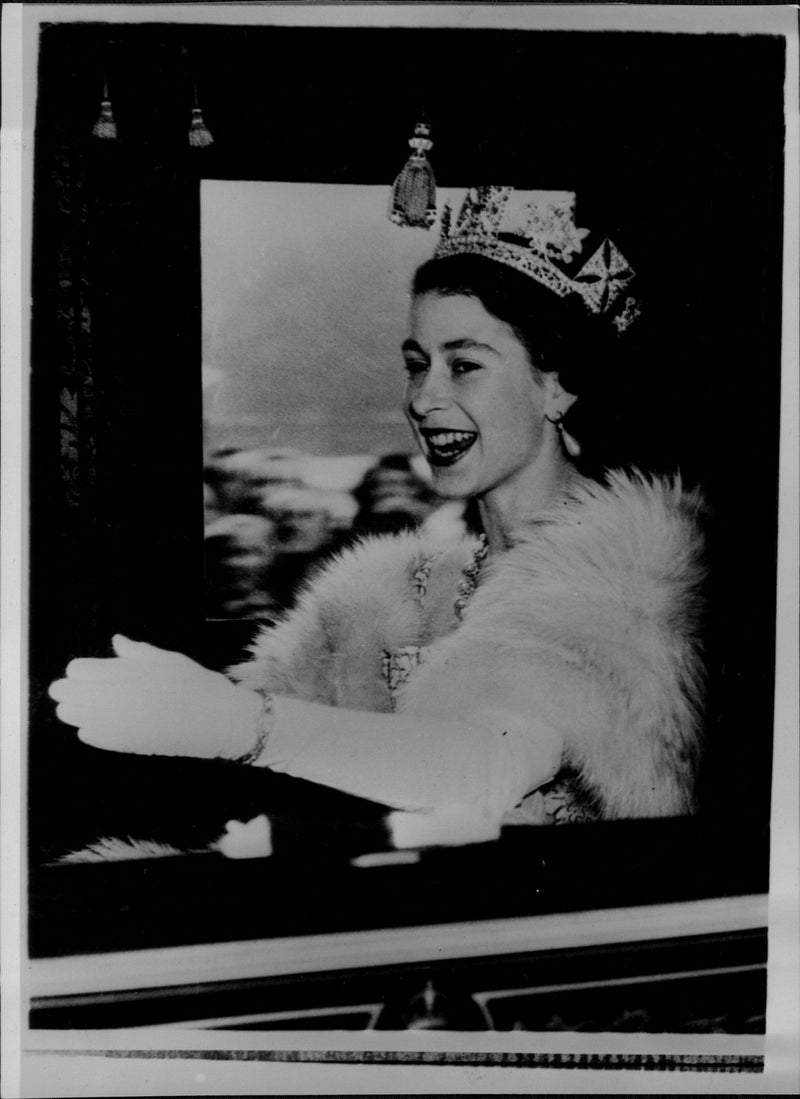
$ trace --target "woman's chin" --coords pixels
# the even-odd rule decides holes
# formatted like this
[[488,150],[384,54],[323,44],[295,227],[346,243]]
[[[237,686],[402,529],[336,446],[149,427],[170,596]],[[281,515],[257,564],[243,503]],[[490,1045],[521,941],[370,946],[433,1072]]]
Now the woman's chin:
[[432,487],[439,496],[447,500],[467,498],[475,494],[474,478],[470,477],[467,471],[456,466],[445,466],[443,467],[432,467]]

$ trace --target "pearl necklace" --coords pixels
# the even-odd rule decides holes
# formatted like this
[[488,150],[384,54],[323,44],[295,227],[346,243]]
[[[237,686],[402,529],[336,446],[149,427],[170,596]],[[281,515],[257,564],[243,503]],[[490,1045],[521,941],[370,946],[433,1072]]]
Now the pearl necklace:
[[454,606],[456,617],[462,621],[464,614],[473,596],[484,561],[488,553],[489,547],[486,535],[482,534],[479,539],[479,543],[474,549],[470,559],[465,565],[462,570],[464,578],[458,585],[458,596],[455,601]]

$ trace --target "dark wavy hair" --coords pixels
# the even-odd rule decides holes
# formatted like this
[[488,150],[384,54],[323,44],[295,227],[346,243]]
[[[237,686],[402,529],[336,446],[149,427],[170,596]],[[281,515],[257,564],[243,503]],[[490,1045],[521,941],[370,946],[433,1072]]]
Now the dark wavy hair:
[[543,373],[557,372],[563,388],[579,397],[565,418],[565,426],[584,441],[589,441],[593,433],[590,422],[601,389],[608,389],[613,371],[620,354],[620,341],[617,331],[606,317],[590,314],[578,295],[558,296],[531,278],[512,268],[483,256],[467,254],[430,259],[417,270],[411,288],[414,297],[429,293],[475,296],[489,313],[509,325],[528,353],[533,369]]

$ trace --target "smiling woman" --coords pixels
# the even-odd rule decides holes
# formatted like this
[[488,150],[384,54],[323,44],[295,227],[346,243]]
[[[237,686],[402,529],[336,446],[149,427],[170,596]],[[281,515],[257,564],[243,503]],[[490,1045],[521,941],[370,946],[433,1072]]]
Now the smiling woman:
[[[119,751],[221,758],[289,773],[420,817],[409,828],[416,842],[461,842],[497,835],[502,822],[555,823],[578,818],[678,815],[694,807],[704,680],[700,656],[701,500],[673,482],[617,473],[603,486],[584,477],[573,465],[580,446],[563,425],[575,397],[562,385],[550,345],[530,316],[540,293],[573,297],[609,323],[635,315],[628,288],[632,272],[606,241],[573,275],[564,267],[587,234],[571,224],[571,204],[545,204],[507,188],[480,188],[467,194],[455,233],[444,230],[437,256],[418,277],[405,349],[408,377],[404,408],[432,469],[434,487],[443,498],[476,500],[484,530],[480,541],[415,535],[365,542],[321,571],[287,619],[263,630],[253,647],[253,659],[232,671],[240,686],[178,655],[116,639],[114,660],[75,660],[51,690],[61,719],[77,727],[84,743]],[[498,287],[510,283],[517,303],[532,299],[527,315],[505,320],[481,300],[480,282],[490,286],[496,269]],[[604,275],[602,295],[585,295],[586,270]],[[394,842],[405,843],[406,825],[395,823]],[[456,291],[447,273],[455,265],[460,274]],[[469,284],[470,262],[477,266],[477,284]],[[447,254],[455,239],[460,255]]]

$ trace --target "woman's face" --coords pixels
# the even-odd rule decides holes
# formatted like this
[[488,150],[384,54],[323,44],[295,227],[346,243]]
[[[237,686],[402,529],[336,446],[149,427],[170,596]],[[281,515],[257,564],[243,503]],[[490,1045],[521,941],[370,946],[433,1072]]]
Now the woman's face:
[[557,380],[550,374],[537,380],[527,352],[509,325],[488,312],[477,298],[466,295],[444,295],[433,292],[418,296],[412,303],[409,338],[402,347],[407,369],[404,410],[432,470],[434,487],[443,498],[460,498],[486,494],[502,485],[520,483],[534,474],[544,448],[552,446],[555,433],[545,420],[545,413],[553,414],[552,399]]

